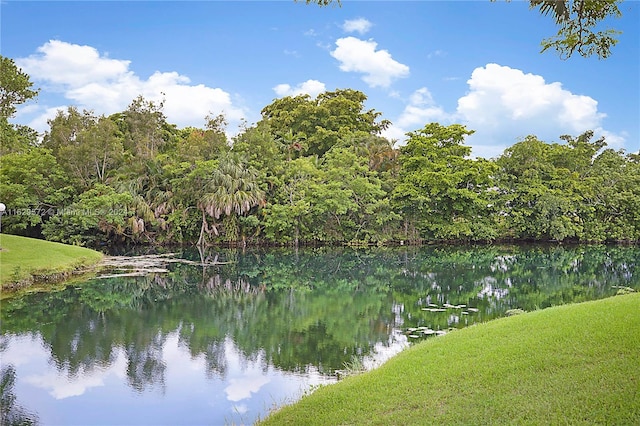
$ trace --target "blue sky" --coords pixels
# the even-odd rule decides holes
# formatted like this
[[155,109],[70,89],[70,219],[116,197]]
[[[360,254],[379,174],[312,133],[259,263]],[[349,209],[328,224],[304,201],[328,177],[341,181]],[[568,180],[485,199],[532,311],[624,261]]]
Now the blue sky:
[[167,119],[180,127],[204,125],[206,115],[223,113],[228,117],[230,134],[237,133],[241,122],[254,123],[260,118],[260,110],[278,97],[308,92],[312,97],[323,91],[349,87],[367,94],[367,107],[377,110],[393,123],[384,135],[402,142],[405,132],[419,129],[429,122],[460,123],[477,132],[466,140],[476,156],[495,157],[529,133],[549,142],[559,141],[560,134],[577,135],[588,129],[606,137],[611,147],[632,152],[640,151],[640,30],[640,1],[626,1],[622,5],[623,18],[610,20],[606,25],[624,31],[611,57],[605,60],[576,56],[564,61],[553,52],[539,53],[541,40],[556,33],[552,20],[528,9],[528,1],[343,1],[342,7],[320,7],[292,1],[218,1],[40,2],[3,0],[1,4],[1,53],[15,60],[42,91],[37,101],[24,105],[11,121],[47,131],[46,120],[69,104],[105,115],[124,110],[138,94],[150,100],[164,99]]

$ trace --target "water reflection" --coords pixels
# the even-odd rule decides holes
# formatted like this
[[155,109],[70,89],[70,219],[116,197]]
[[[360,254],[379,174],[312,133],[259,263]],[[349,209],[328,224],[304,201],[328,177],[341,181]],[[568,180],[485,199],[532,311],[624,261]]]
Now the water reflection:
[[20,405],[16,400],[14,389],[16,377],[15,368],[12,364],[7,364],[5,361],[0,372],[0,414],[1,424],[6,425],[33,425],[38,423],[38,419],[36,415],[32,413]]
[[[28,401],[39,408],[39,414],[45,424],[199,424],[250,423],[270,405],[282,403],[300,395],[310,386],[335,381],[322,375],[311,367],[304,376],[282,371],[268,365],[260,355],[251,360],[244,357],[230,338],[224,341],[222,352],[227,369],[223,376],[211,377],[204,356],[192,357],[184,346],[180,344],[178,333],[170,333],[160,350],[160,360],[166,367],[153,383],[146,382],[146,388],[142,391],[132,385],[127,389],[130,364],[125,348],[116,348],[112,364],[69,375],[69,369],[48,369],[46,345],[39,336],[5,336],[9,349],[2,354],[4,362],[16,362],[22,377],[19,381]],[[11,413],[13,419],[38,419],[14,404]],[[5,424],[32,424],[26,423],[2,423]]]
[[[113,278],[76,284],[57,292],[26,295],[4,300],[1,309],[2,326],[3,402],[6,394],[13,411],[3,411],[3,418],[41,419],[44,424],[208,424],[251,423],[275,405],[299,397],[310,385],[335,381],[334,373],[355,357],[371,368],[415,340],[431,338],[447,330],[502,316],[510,308],[531,310],[574,301],[588,300],[615,294],[615,286],[640,288],[637,270],[638,248],[609,247],[483,247],[479,248],[433,247],[411,249],[272,251],[220,251],[206,255],[226,263],[207,268],[183,264],[170,264],[170,273],[141,277]],[[185,252],[184,257],[199,260],[199,252]],[[37,418],[29,409],[38,409]]]

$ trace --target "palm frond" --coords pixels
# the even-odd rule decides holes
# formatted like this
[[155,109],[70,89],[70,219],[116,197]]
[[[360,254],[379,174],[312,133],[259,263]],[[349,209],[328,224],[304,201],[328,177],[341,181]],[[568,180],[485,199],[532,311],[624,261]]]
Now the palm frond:
[[540,11],[543,15],[547,16],[551,14],[554,18],[556,24],[560,24],[570,19],[570,11],[568,5],[568,1],[564,0],[530,0],[530,8],[534,8],[538,7]]

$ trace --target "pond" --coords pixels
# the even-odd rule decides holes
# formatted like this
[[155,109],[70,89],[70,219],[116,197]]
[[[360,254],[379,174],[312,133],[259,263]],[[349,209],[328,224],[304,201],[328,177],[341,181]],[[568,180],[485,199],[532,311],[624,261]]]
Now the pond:
[[[361,364],[371,369],[408,345],[476,323],[504,316],[509,309],[531,310],[614,295],[620,287],[640,288],[640,248],[597,246],[516,246],[438,247],[369,249],[219,250],[204,254],[217,264],[205,267],[182,263],[167,263],[168,272],[139,276],[106,278],[75,282],[54,291],[15,296],[1,301],[2,402],[5,420],[46,425],[204,425],[251,424],[277,406],[294,401],[316,386],[337,381],[336,372]],[[199,252],[187,251],[176,255],[199,262]]]

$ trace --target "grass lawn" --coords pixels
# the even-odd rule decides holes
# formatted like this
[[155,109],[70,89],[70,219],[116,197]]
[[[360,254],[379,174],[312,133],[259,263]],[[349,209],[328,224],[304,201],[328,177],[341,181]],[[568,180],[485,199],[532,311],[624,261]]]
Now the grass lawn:
[[376,370],[347,378],[336,384],[322,387],[294,404],[282,408],[263,420],[262,425],[398,425],[581,424],[640,425],[640,294],[633,293],[595,301],[551,308],[480,324],[417,344],[396,356]]
[[101,253],[85,248],[18,236],[2,234],[0,238],[0,284],[3,289],[12,287],[19,282],[31,281],[32,276],[47,277],[70,272],[98,263],[104,257]]

